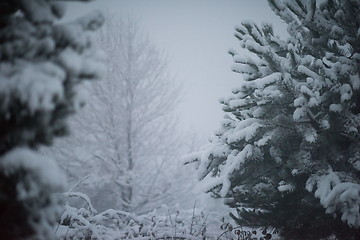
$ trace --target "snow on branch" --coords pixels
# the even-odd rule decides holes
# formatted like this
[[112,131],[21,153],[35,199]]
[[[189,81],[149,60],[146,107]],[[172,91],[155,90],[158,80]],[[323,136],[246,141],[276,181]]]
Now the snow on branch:
[[326,213],[334,214],[338,212],[342,213],[341,220],[345,222],[350,226],[359,227],[360,225],[360,184],[352,182],[343,182],[340,177],[342,174],[338,172],[334,172],[330,169],[327,174],[317,176],[315,175],[309,178],[306,184],[306,188],[309,192],[313,192],[315,188],[316,189],[314,193],[315,197],[319,198],[321,203],[324,207],[326,209]]

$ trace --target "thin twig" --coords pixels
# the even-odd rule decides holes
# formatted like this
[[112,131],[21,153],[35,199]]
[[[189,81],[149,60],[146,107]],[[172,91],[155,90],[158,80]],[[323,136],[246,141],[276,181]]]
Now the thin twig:
[[192,215],[192,219],[190,229],[190,234],[192,234],[192,229],[195,216],[195,213],[196,201],[194,201],[194,205]]

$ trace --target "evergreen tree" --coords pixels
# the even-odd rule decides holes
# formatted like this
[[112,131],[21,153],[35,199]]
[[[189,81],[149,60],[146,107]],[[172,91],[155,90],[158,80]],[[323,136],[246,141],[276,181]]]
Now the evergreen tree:
[[233,50],[229,51],[234,60],[233,71],[242,75],[243,79],[239,88],[235,89],[229,98],[221,101],[226,115],[217,134],[202,151],[189,155],[187,161],[198,162],[198,177],[207,187],[214,197],[224,198],[225,203],[237,210],[238,216],[231,215],[240,224],[269,227],[279,230],[281,235],[288,239],[318,239],[334,235],[339,239],[360,239],[360,215],[359,211],[360,199],[360,154],[359,150],[360,106],[359,98],[360,78],[360,0],[329,0],[317,5],[315,1],[291,0],[268,0],[269,4],[273,11],[283,19],[288,26],[289,39],[285,41],[274,35],[272,28],[268,25],[258,26],[251,22],[244,22],[236,28],[235,37],[239,39],[241,48],[248,51],[248,56],[239,55]]
[[42,144],[51,144],[53,137],[64,135],[67,131],[66,118],[77,110],[84,102],[78,85],[85,80],[99,79],[105,67],[102,61],[103,55],[93,48],[90,33],[102,26],[103,18],[101,14],[95,13],[68,24],[61,24],[56,22],[64,15],[64,5],[58,1],[44,0],[7,0],[0,3],[0,135],[0,226],[2,239],[52,239],[53,226],[60,209],[60,198],[53,194],[62,190],[64,180],[54,163],[45,157],[38,154],[34,151],[36,147]]

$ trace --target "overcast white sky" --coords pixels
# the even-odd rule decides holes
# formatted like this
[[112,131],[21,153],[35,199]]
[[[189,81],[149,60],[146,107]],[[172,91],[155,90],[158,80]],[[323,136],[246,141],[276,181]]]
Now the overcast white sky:
[[179,106],[180,127],[194,131],[202,138],[210,137],[217,128],[224,114],[221,110],[221,106],[218,102],[219,98],[229,96],[232,88],[238,85],[241,80],[239,75],[231,72],[232,58],[227,53],[229,48],[239,49],[237,40],[233,37],[234,27],[244,20],[252,20],[257,23],[269,22],[273,24],[275,32],[281,36],[285,36],[285,26],[279,18],[273,13],[265,0],[99,0],[88,3],[71,3],[68,7],[68,16],[78,16],[95,9],[108,9],[124,17],[132,16],[138,19],[140,24],[148,34],[150,39],[160,50],[165,52],[169,60],[169,71],[179,81],[183,83],[185,93]]

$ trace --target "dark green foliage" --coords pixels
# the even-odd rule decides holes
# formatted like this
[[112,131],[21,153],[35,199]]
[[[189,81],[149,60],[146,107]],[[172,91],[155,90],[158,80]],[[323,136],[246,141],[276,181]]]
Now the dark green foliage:
[[[28,239],[32,236],[37,236],[36,239],[53,239],[53,225],[57,219],[61,212],[62,198],[54,193],[62,190],[62,176],[55,172],[50,176],[55,179],[47,179],[45,171],[54,171],[53,163],[43,157],[36,155],[30,151],[22,150],[18,150],[1,157],[0,166],[0,209],[1,213],[0,222],[2,238],[7,239]],[[31,165],[20,163],[22,157],[27,161],[32,161]]]
[[283,19],[288,26],[289,39],[284,41],[275,36],[271,27],[266,25],[261,28],[248,21],[235,28],[235,36],[240,42],[240,47],[248,51],[248,56],[240,56],[234,50],[230,51],[234,61],[233,71],[242,75],[243,80],[228,99],[222,101],[224,111],[228,113],[223,122],[222,126],[205,151],[191,156],[189,161],[200,161],[198,166],[201,180],[208,182],[208,189],[215,197],[224,198],[226,204],[237,210],[238,216],[231,215],[241,225],[269,227],[278,230],[285,239],[321,239],[334,235],[338,239],[359,239],[360,211],[360,151],[359,141],[360,119],[358,102],[360,85],[360,16],[360,1],[355,0],[335,1],[323,1],[318,8],[316,1],[290,0],[269,0],[269,4],[273,11]]
[[41,0],[5,0],[0,3],[0,213],[0,225],[1,239],[13,240],[18,239],[53,239],[53,229],[61,204],[61,199],[54,194],[62,190],[64,180],[53,162],[32,151],[42,144],[51,144],[54,137],[62,136],[68,132],[66,118],[84,104],[78,86],[82,81],[99,79],[104,67],[101,55],[93,49],[89,33],[101,26],[103,19],[102,14],[94,14],[68,24],[55,24],[63,16],[64,10],[59,1]]
[[[60,3],[44,0],[25,1],[20,0],[16,1],[3,1],[4,11],[2,17],[3,23],[0,27],[0,55],[1,67],[0,116],[0,155],[17,146],[26,146],[35,147],[41,144],[51,144],[54,137],[65,135],[68,131],[66,121],[67,117],[75,112],[85,102],[79,100],[78,85],[85,80],[99,79],[104,64],[98,63],[99,58],[97,51],[91,51],[91,42],[89,36],[78,33],[95,30],[103,21],[102,15],[94,15],[69,24],[54,24],[54,22],[62,16],[63,11]],[[83,54],[89,61],[84,64],[80,63]],[[94,66],[90,67],[86,66],[90,61],[94,61]],[[23,14],[12,14],[16,10]]]

